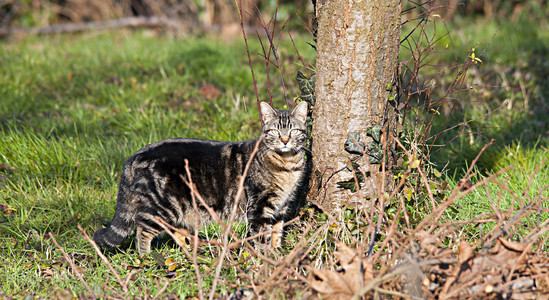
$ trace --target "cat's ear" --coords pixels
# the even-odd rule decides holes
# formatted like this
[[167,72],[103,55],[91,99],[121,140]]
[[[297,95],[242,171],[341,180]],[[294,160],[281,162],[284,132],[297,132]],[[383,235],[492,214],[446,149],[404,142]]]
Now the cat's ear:
[[265,102],[260,102],[260,110],[262,118],[262,123],[264,124],[276,117],[278,113],[268,104]]
[[306,123],[308,108],[307,102],[303,101],[304,102],[300,102],[291,112],[291,115],[304,123]]

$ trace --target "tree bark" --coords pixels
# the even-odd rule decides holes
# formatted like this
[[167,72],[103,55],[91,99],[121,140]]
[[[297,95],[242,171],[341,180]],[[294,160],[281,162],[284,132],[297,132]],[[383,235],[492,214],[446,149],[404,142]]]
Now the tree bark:
[[[392,159],[387,160],[387,153],[391,154],[391,139],[387,136],[395,133],[395,117],[394,104],[388,98],[395,80],[400,36],[401,5],[400,0],[319,0],[317,4],[318,31],[317,36],[317,57],[315,94],[317,99],[313,111],[312,145],[313,165],[311,199],[332,212],[350,201],[366,204],[366,199],[382,194],[389,183],[393,181],[392,175],[384,175],[379,171],[387,166],[380,164],[372,164],[367,146],[374,141],[367,134],[368,128],[372,128],[377,124],[383,128],[380,142],[385,153],[383,159],[387,165],[392,164]],[[345,142],[351,132],[358,133],[361,142],[363,155],[351,154],[345,150]],[[338,182],[359,180],[356,172],[367,175],[356,191],[339,187]],[[352,159],[356,159],[355,172],[350,168]]]

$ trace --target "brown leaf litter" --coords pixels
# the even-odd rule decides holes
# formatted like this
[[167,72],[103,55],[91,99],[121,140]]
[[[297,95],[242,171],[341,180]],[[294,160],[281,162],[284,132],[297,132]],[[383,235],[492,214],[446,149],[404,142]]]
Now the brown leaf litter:
[[336,270],[330,270],[312,269],[308,278],[310,287],[320,294],[321,294],[323,299],[343,299],[350,298],[357,293],[363,287],[373,280],[373,272],[370,263],[361,255],[354,250],[342,243],[337,243],[338,250],[334,253],[341,266]]
[[463,240],[457,248],[457,252],[443,247],[437,237],[426,232],[421,232],[415,235],[419,240],[419,257],[413,258],[409,255],[393,268],[383,272],[373,267],[373,263],[363,254],[341,243],[336,244],[338,249],[335,253],[339,267],[334,270],[324,269],[308,268],[310,272],[306,282],[316,295],[323,299],[381,298],[436,299],[549,299],[549,254],[533,252],[531,244],[510,241],[499,237],[490,248],[477,249]]

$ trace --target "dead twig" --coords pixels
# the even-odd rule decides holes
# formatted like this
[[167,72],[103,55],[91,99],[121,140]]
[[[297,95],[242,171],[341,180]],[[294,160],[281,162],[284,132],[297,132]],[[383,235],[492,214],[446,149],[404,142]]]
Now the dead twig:
[[162,295],[163,292],[167,289],[168,285],[171,281],[172,280],[167,280],[165,284],[159,289],[155,296],[153,296],[152,300],[157,299],[159,299]]
[[[260,105],[260,99],[257,87],[257,83],[255,78],[253,66],[249,49],[246,31],[245,29],[242,9],[241,2],[241,0],[234,0],[239,14],[240,23],[243,36],[244,40],[250,68],[254,89],[256,95],[257,107],[261,106]],[[259,119],[262,120],[261,112],[259,109]]]
[[89,236],[81,226],[82,225],[78,224],[77,227],[81,232],[84,238],[92,245],[96,252],[107,266],[113,275],[114,276],[126,295],[128,294],[128,289],[127,284],[124,283],[119,275],[114,269],[113,267],[108,260],[101,251],[97,245]]
[[68,262],[71,267],[73,271],[77,276],[80,282],[84,285],[87,290],[92,296],[97,297],[97,296],[90,287],[84,279],[82,275],[77,268],[73,261],[68,255],[63,248],[59,245],[54,236],[51,232],[49,233],[53,242],[56,246],[62,253],[64,258]]
[[[197,261],[198,240],[199,222],[198,218],[195,218],[194,231],[193,251],[192,260],[195,267],[197,278],[197,282],[199,290],[199,296],[200,300],[203,300],[202,279]],[[185,159],[185,169],[189,183],[189,187],[192,189],[191,194],[192,201],[193,207],[198,217],[199,213],[197,205],[195,194],[198,194],[196,187],[193,183],[189,167],[188,161],[189,160]]]
[[248,161],[240,178],[237,192],[234,198],[234,201],[230,217],[229,216],[228,224],[229,224],[225,230],[223,237],[223,245],[216,271],[212,285],[212,287],[209,298],[211,300],[214,298],[215,292],[219,279],[224,259],[229,249],[228,244],[228,238],[231,231],[230,228],[230,224],[232,224],[235,218],[239,202],[242,195],[244,191],[244,183],[250,166],[253,161],[261,143],[263,138],[262,134],[257,141],[252,152]]

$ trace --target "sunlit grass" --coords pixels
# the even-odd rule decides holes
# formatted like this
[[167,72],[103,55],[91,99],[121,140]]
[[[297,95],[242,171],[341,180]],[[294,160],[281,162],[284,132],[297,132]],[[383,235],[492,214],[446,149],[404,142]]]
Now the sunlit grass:
[[[258,131],[256,100],[244,45],[240,40],[229,44],[206,38],[178,40],[165,36],[150,35],[145,31],[97,33],[76,36],[30,37],[22,41],[1,43],[0,106],[0,200],[3,209],[0,215],[0,240],[2,259],[0,280],[1,290],[9,295],[16,293],[49,296],[57,289],[67,288],[75,295],[88,293],[51,241],[50,232],[81,268],[88,283],[98,294],[111,293],[103,289],[107,280],[112,280],[106,285],[118,288],[106,266],[98,260],[94,250],[82,237],[77,228],[79,223],[90,235],[113,215],[120,171],[126,158],[145,145],[170,137],[188,137],[234,141],[254,138]],[[111,256],[112,262],[122,277],[137,272],[129,294],[140,295],[145,291],[154,296],[168,279],[174,281],[164,292],[195,296],[198,290],[192,263],[180,267],[171,275],[149,257],[138,256],[130,248],[129,252]],[[212,285],[211,267],[216,257],[211,248],[200,250],[205,286]],[[156,251],[183,261],[181,250],[164,245]],[[256,76],[262,99],[267,99],[265,77],[258,69]],[[235,268],[229,266],[223,272],[225,279],[234,282]],[[258,43],[252,42],[253,59],[260,62]],[[282,105],[281,90],[273,89],[276,106]],[[304,48],[302,55],[312,54],[304,40],[298,39],[297,44]],[[221,284],[218,291],[225,294],[236,286]],[[207,229],[204,234],[210,237],[215,236],[216,229]],[[288,62],[286,69],[290,72],[299,66]],[[290,41],[283,41],[284,47],[291,47]],[[292,82],[287,82],[291,92]]]

